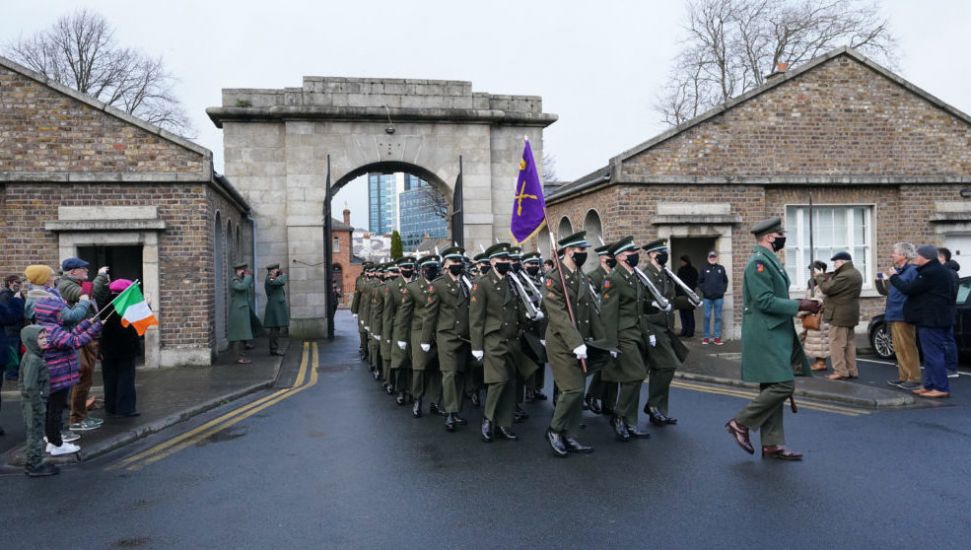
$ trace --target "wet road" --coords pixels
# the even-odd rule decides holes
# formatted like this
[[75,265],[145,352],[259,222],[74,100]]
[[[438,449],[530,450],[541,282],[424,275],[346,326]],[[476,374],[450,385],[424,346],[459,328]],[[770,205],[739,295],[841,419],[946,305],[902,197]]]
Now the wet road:
[[[289,371],[298,384],[295,390],[271,392],[235,404],[99,461],[72,468],[53,478],[30,480],[21,475],[0,477],[0,545],[4,548],[113,548],[282,547],[361,548],[632,547],[672,548],[764,546],[774,548],[966,548],[971,532],[970,424],[966,400],[939,407],[880,412],[804,407],[797,416],[787,415],[789,445],[807,454],[804,463],[765,462],[739,451],[721,426],[745,401],[716,387],[704,392],[686,385],[674,391],[672,402],[679,426],[652,431],[652,440],[615,443],[604,419],[589,415],[580,440],[597,448],[593,455],[552,459],[542,437],[551,412],[549,402],[526,405],[532,418],[515,428],[521,441],[480,443],[474,423],[458,433],[447,434],[439,417],[416,419],[381,392],[355,357],[356,337],[344,323],[337,342],[318,344],[320,369],[314,374],[313,345],[307,345],[306,368],[300,369],[300,353],[287,358]],[[955,393],[971,393],[971,383],[964,377],[954,385]],[[864,367],[877,380],[888,367],[869,364]]]

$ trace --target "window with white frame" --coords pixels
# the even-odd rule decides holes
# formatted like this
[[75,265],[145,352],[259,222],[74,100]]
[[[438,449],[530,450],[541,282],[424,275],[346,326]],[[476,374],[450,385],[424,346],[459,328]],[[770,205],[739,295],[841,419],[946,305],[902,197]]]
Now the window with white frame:
[[[793,288],[805,289],[809,278],[809,265],[814,260],[820,260],[826,263],[829,271],[833,270],[830,259],[837,252],[845,251],[851,254],[854,266],[862,273],[865,288],[872,286],[873,275],[872,247],[873,206],[853,205],[841,206],[813,206],[813,219],[810,223],[810,206],[786,206],[786,228],[787,238],[785,251],[786,267]],[[810,246],[810,224],[812,226],[812,252]]]

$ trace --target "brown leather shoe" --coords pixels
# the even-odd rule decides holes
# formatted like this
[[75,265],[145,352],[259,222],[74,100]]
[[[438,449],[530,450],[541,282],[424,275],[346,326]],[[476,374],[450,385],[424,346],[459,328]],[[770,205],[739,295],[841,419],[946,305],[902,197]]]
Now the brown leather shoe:
[[930,390],[918,395],[925,398],[949,398],[951,393],[937,390]]
[[776,445],[772,446],[762,446],[762,458],[765,459],[770,458],[787,461],[801,461],[803,457],[802,454],[791,450],[781,445]]
[[725,424],[727,430],[733,437],[738,445],[745,451],[750,454],[754,454],[754,448],[750,441],[748,428],[738,423],[733,419]]
[[930,390],[926,388],[919,388],[914,390],[911,392],[915,395],[922,396],[932,390]]
[[848,376],[843,376],[836,373],[834,373],[827,376],[826,375],[826,379],[831,380],[837,381],[838,380],[845,380],[849,378]]
[[826,361],[818,359],[812,364],[811,369],[813,371],[827,371],[827,366]]

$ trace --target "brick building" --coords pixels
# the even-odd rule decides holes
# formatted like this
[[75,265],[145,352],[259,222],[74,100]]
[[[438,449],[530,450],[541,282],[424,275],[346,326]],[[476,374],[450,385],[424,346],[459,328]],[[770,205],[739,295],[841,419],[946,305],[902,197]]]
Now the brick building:
[[346,208],[343,211],[343,222],[332,218],[332,226],[333,250],[332,254],[333,276],[339,292],[340,298],[338,308],[350,308],[356,278],[361,274],[363,261],[355,256],[353,252],[353,236],[354,229],[350,223],[350,210]]
[[[783,216],[789,235],[784,259],[793,283],[791,295],[799,298],[805,290],[810,258],[808,205],[811,197],[814,207],[814,257],[828,261],[834,251],[848,250],[865,278],[860,328],[884,306],[872,283],[877,272],[888,269],[890,248],[898,240],[949,246],[961,257],[971,253],[971,202],[962,198],[962,190],[971,186],[971,117],[954,108],[852,50],[839,49],[789,72],[774,74],[766,84],[610,159],[608,165],[574,182],[561,186],[546,200],[560,236],[582,228],[609,241],[630,233],[642,242],[657,238],[669,238],[675,270],[678,256],[688,253],[699,266],[710,248],[718,251],[732,278],[725,304],[725,334],[739,336],[742,271],[755,243],[748,230],[756,221],[771,216]],[[963,260],[971,269],[971,255]]]
[[232,261],[251,258],[252,228],[246,219],[250,208],[224,177],[214,175],[210,151],[47,79],[0,56],[0,274],[22,273],[27,264],[42,263],[56,268],[63,258],[78,255],[97,265],[110,265],[116,277],[140,278],[161,325],[150,329],[145,339],[146,366],[210,364],[216,352],[226,346],[227,279]]

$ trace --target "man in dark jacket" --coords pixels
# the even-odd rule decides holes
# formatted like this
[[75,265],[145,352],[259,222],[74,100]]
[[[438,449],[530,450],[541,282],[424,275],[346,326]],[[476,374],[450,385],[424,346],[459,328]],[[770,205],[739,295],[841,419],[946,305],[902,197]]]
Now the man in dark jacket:
[[[0,388],[2,388],[3,376],[3,371],[9,359],[9,355],[15,353],[14,349],[15,345],[19,350],[19,344],[16,340],[8,338],[6,328],[9,326],[15,326],[19,328],[22,324],[24,313],[25,302],[23,294],[18,287],[17,292],[0,304]],[[4,430],[0,426],[0,436],[4,435]]]
[[722,312],[724,297],[728,287],[728,278],[725,268],[718,263],[718,254],[714,251],[710,251],[707,257],[707,264],[700,271],[698,282],[698,287],[703,295],[704,318],[703,323],[703,339],[702,344],[709,344],[710,329],[710,320],[714,317],[713,337],[715,345],[723,345],[720,336],[721,332]]
[[834,271],[826,274],[819,268],[813,268],[813,277],[824,296],[823,311],[823,321],[830,324],[830,345],[831,357],[834,373],[826,377],[831,380],[839,380],[858,377],[859,373],[856,362],[856,351],[854,330],[860,319],[860,298],[862,286],[862,275],[853,265],[851,256],[848,252],[842,251],[837,253],[830,259],[834,266]]
[[952,283],[952,277],[946,268],[939,263],[937,248],[931,245],[924,245],[917,248],[917,277],[909,282],[903,280],[894,268],[890,269],[890,283],[908,297],[904,305],[904,316],[907,321],[917,326],[918,338],[924,358],[923,387],[912,391],[916,395],[928,398],[950,398],[950,393],[946,369],[946,359],[948,340],[953,331],[952,326],[955,315],[956,288]]
[[[942,265],[946,268],[952,277],[952,281],[955,287],[955,292],[959,284],[960,276],[960,265],[957,261],[953,260],[951,251],[945,247],[940,247],[938,250],[938,258]],[[958,351],[955,337],[952,329],[948,344],[946,357],[948,374],[948,378],[956,378],[959,376],[958,371]]]
[[[3,348],[0,347],[0,374],[4,378],[15,381],[18,377],[20,342],[20,330],[24,325],[23,314],[13,323],[0,322],[0,346],[6,337],[6,345],[12,350],[12,354],[3,360]],[[0,306],[10,307],[12,299],[20,294],[22,287],[21,277],[17,275],[11,275],[5,278],[3,287],[0,291]],[[3,371],[6,366],[6,372]]]
[[[677,277],[691,289],[693,290],[697,288],[699,277],[699,272],[691,263],[690,258],[686,255],[680,256],[681,264],[677,272]],[[681,337],[693,337],[695,328],[694,307],[678,309],[682,328],[680,334]],[[680,286],[675,286],[677,296],[684,296],[685,293]]]

